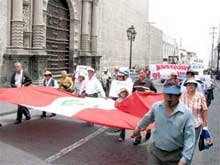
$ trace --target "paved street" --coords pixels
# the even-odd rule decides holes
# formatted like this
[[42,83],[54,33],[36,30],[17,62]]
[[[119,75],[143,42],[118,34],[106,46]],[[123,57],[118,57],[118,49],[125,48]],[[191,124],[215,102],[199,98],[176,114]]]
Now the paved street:
[[[146,158],[147,147],[152,139],[149,141],[144,143],[139,146],[133,146],[132,140],[127,140],[121,143],[117,142],[118,133],[114,133],[111,129],[104,128],[96,126],[94,127],[87,127],[84,122],[58,116],[52,118],[42,119],[39,118],[40,112],[32,110],[31,112],[33,117],[32,121],[26,121],[19,125],[13,125],[15,114],[11,114],[0,116],[0,121],[4,125],[0,130],[0,164],[3,165],[44,165],[48,164],[61,165],[122,165],[146,165],[147,156]],[[216,89],[215,92],[215,100],[210,108],[209,115],[209,128],[214,139],[214,147],[207,151],[200,152],[197,150],[194,158],[193,165],[220,165],[220,129],[219,112],[218,108],[220,104],[218,100],[220,96],[220,90]],[[4,106],[13,108],[13,106],[4,104]],[[127,137],[130,133],[129,131]]]

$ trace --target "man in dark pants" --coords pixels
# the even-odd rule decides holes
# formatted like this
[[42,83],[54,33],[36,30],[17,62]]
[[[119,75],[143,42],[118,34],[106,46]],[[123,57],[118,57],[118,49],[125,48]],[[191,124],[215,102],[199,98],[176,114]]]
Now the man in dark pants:
[[[156,93],[157,91],[154,85],[147,77],[146,73],[144,69],[140,69],[138,72],[139,76],[139,79],[134,82],[133,88],[133,92],[135,91],[148,92],[146,93],[150,92],[154,92]],[[137,137],[136,136],[134,143],[134,145],[139,145],[137,144],[141,143],[141,135]],[[151,130],[148,130],[146,133],[145,139],[148,140],[150,138],[151,134]]]
[[[32,81],[27,74],[23,71],[21,63],[17,62],[13,65],[15,66],[15,71],[12,75],[11,80],[11,87],[15,88],[17,87],[21,87],[28,86],[32,84]],[[29,111],[27,107],[20,105],[18,105],[17,114],[17,118],[15,123],[13,124],[20,124],[22,121],[22,115],[24,114],[26,118],[26,120],[30,120],[31,118],[30,112]]]

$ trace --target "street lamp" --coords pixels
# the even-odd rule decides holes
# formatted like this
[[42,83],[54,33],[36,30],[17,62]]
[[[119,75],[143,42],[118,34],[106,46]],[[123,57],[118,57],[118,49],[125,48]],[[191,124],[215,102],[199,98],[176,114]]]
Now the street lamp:
[[220,54],[220,41],[217,46],[217,52],[218,50],[217,59],[217,73],[216,71],[217,75],[219,70],[219,66]]
[[130,42],[130,52],[129,65],[129,69],[131,69],[132,61],[132,43],[135,39],[136,34],[137,34],[133,25],[130,25],[132,26],[128,28],[127,31],[127,35],[128,39]]

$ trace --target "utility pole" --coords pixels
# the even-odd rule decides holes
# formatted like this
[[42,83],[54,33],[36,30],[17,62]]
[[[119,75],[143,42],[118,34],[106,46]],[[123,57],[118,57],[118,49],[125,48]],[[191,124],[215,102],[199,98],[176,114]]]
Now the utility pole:
[[213,27],[215,26],[211,27],[210,26],[211,32],[210,34],[212,35],[212,45],[211,52],[211,56],[209,60],[209,66],[212,67],[213,67],[214,63],[214,47],[215,35],[217,34],[216,29],[217,31],[217,27]]

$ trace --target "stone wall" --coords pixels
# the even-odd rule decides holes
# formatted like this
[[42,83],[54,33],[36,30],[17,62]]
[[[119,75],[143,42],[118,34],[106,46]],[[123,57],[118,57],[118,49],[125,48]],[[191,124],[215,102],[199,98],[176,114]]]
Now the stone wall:
[[98,6],[98,55],[102,56],[101,61],[101,70],[106,66],[111,69],[115,66],[124,66],[129,67],[129,51],[130,43],[128,40],[126,30],[133,24],[137,33],[136,38],[133,44],[132,66],[137,65],[144,66],[148,63],[147,58],[147,32],[146,25],[148,17],[148,5],[147,0],[140,0],[136,1],[132,0],[100,0]]
[[0,0],[0,21],[0,40],[0,81],[4,80],[7,77],[2,76],[3,71],[4,72],[9,72],[5,70],[4,71],[3,64],[3,55],[6,49],[6,48],[9,44],[10,28],[10,14],[9,10],[10,6],[10,1],[8,0]]
[[148,49],[149,49],[148,51],[149,64],[155,64],[162,63],[163,61],[162,46],[163,48],[163,32],[157,28],[151,25],[149,25],[148,27],[149,29],[147,30],[151,33],[148,34],[149,40],[149,44],[147,45],[149,45]]

